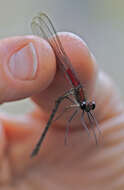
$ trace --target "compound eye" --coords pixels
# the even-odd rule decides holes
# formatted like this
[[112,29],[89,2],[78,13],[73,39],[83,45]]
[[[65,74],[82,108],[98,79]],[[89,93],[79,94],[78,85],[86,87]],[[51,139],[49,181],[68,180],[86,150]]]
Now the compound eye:
[[81,104],[81,107],[84,111],[86,108],[86,102],[84,100]]
[[95,101],[93,101],[92,104],[92,110],[94,110],[96,106]]

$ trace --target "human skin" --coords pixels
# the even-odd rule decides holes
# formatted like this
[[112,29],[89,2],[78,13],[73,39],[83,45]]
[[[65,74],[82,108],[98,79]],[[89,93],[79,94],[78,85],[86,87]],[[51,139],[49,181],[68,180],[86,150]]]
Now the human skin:
[[[85,44],[80,38],[73,34],[69,33],[59,33],[63,46],[71,61],[73,66],[78,74],[81,82],[84,86],[88,101],[94,99],[96,103],[95,115],[101,134],[96,129],[98,141],[98,145],[95,144],[94,136],[92,133],[91,127],[87,122],[87,116],[85,119],[91,133],[89,138],[86,132],[82,127],[80,119],[80,113],[71,124],[68,139],[68,146],[64,145],[65,130],[68,119],[72,112],[65,113],[60,119],[53,123],[49,130],[37,156],[31,159],[30,155],[44,129],[45,125],[54,106],[55,100],[70,88],[69,84],[64,78],[56,63],[56,59],[53,50],[46,41],[35,36],[14,37],[6,39],[0,40],[0,103],[22,99],[30,96],[36,105],[34,111],[27,114],[16,116],[0,112],[0,137],[1,141],[0,146],[0,189],[5,190],[50,190],[48,189],[61,190],[98,190],[96,189],[105,190],[124,190],[124,114],[123,103],[116,87],[111,78],[104,72],[99,69],[94,57]],[[35,75],[31,75],[32,64],[30,70],[25,76],[23,70],[26,63],[21,66],[18,75],[12,73],[9,64],[12,55],[16,52],[32,42],[35,49],[37,58],[37,69]],[[58,113],[68,104],[64,101]],[[32,58],[29,53],[29,59]],[[20,73],[22,69],[22,76]]]

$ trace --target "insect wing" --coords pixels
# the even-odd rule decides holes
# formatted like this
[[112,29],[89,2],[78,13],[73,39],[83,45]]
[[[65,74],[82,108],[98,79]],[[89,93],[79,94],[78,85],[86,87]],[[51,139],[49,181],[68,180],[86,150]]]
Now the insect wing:
[[[57,58],[58,62],[60,66],[71,83],[73,87],[74,86],[75,88],[74,82],[73,84],[72,77],[73,79],[74,80],[78,82],[76,83],[80,83],[77,81],[79,81],[78,77],[73,68],[71,62],[69,58],[66,54],[63,47],[58,35],[49,17],[44,13],[40,13],[35,17],[34,17],[31,24],[32,30],[34,34],[42,37],[49,42],[49,43],[52,47],[54,51]],[[71,71],[71,75],[70,73]]]

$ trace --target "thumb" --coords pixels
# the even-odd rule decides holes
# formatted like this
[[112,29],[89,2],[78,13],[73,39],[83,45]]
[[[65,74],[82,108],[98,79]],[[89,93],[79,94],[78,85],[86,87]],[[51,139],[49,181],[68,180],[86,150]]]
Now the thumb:
[[55,74],[56,69],[55,58],[52,50],[49,44],[45,41],[37,37],[31,36],[27,36],[23,37],[14,37],[6,39],[1,40],[0,43],[0,103],[6,102],[7,101],[11,101],[28,97],[40,92],[43,89],[47,87],[52,80]]
[[[58,34],[63,46],[65,51],[69,57],[73,66],[73,67],[78,75],[79,78],[84,90],[84,92],[88,101],[93,100],[95,100],[96,104],[95,114],[98,121],[98,122],[103,120],[103,119],[111,117],[119,112],[123,111],[122,110],[120,98],[117,90],[113,82],[105,73],[98,69],[98,66],[93,55],[89,50],[87,46],[83,40],[82,40],[77,36],[71,33],[63,32]],[[44,116],[44,118],[45,116],[47,121],[49,117],[49,111],[50,113],[54,105],[55,100],[62,95],[71,88],[72,88],[64,77],[62,72],[58,69],[57,73],[51,85],[39,94],[35,96],[33,96],[33,100],[42,107],[44,112],[45,112]],[[64,115],[64,117],[60,118],[59,122],[64,125],[65,123],[68,119],[71,114],[70,112]],[[72,124],[73,125],[79,125],[80,121],[80,116],[80,115],[76,117]],[[61,104],[60,113],[67,106],[66,103],[62,105]]]

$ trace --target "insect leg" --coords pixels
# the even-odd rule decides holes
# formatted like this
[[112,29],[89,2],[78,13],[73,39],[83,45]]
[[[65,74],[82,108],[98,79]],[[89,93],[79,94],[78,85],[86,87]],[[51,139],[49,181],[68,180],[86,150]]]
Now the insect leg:
[[68,121],[68,125],[66,127],[65,140],[64,141],[66,145],[67,143],[67,138],[69,131],[69,127],[71,122],[77,113],[78,113],[79,109],[76,109],[75,111],[71,116]]
[[90,115],[95,124],[97,130],[98,130],[100,137],[102,135],[101,132],[101,131],[98,126],[98,123],[94,115],[92,114],[94,113],[89,112]]
[[71,102],[71,103],[75,104],[75,101],[71,98],[68,96],[65,98]]
[[95,130],[93,125],[91,124],[93,124],[91,119],[90,116],[89,112],[87,112],[87,115],[89,119],[91,125],[90,125],[93,132],[96,144],[98,144],[98,142]]
[[90,133],[88,128],[84,120],[84,111],[83,111],[81,116],[81,120],[82,124],[86,131],[88,135],[89,137],[90,135]]
[[71,105],[63,109],[63,111],[52,121],[55,121],[59,119],[63,114],[73,108],[78,107],[78,106],[74,104],[75,105]]

